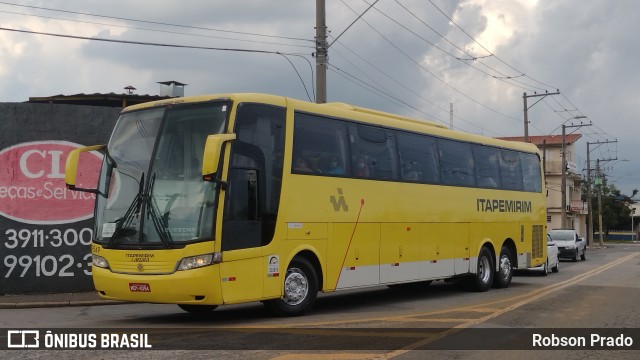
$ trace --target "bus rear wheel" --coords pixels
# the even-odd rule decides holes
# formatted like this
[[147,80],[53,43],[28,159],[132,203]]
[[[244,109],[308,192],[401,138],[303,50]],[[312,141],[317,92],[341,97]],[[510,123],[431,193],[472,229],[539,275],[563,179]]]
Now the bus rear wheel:
[[508,247],[504,246],[501,249],[498,261],[499,268],[494,279],[493,286],[496,288],[508,288],[512,280],[513,274],[513,269],[511,252]]
[[477,262],[477,266],[476,273],[469,277],[466,282],[468,288],[473,291],[482,292],[487,291],[491,288],[494,278],[495,270],[492,252],[487,247],[483,247],[480,251]]
[[291,262],[288,268],[284,281],[284,293],[283,298],[265,301],[265,305],[278,316],[297,316],[302,315],[312,307],[317,297],[318,287],[318,280],[315,269],[307,259],[300,257],[295,257]]
[[217,308],[217,305],[198,305],[182,304],[178,304],[178,305],[181,309],[190,313],[197,314],[201,314],[211,312]]

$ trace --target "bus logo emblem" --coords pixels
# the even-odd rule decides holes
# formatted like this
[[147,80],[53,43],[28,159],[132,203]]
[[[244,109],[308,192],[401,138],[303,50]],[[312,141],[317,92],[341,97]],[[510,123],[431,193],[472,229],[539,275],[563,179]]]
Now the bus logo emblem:
[[339,196],[336,200],[336,196],[332,195],[330,197],[330,201],[332,204],[335,212],[339,212],[342,208],[345,212],[348,212],[348,206],[346,202],[344,195],[343,197],[343,192],[341,188],[337,188],[337,191],[339,195]]

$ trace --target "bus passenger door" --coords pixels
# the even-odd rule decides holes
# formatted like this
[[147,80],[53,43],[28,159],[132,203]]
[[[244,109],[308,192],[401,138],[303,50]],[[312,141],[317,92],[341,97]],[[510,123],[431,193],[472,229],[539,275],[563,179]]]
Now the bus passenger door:
[[224,303],[229,303],[261,299],[263,292],[263,281],[266,270],[261,257],[262,222],[260,221],[259,200],[259,171],[251,168],[231,168],[229,172],[225,203],[225,209],[222,232],[222,243],[221,284]]

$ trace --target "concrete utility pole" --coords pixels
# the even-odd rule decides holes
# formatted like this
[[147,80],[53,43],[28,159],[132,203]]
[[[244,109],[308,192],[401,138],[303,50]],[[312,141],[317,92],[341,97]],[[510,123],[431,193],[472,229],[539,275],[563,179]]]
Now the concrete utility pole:
[[609,159],[597,159],[596,173],[600,179],[598,191],[598,201],[599,223],[599,246],[603,246],[604,235],[603,230],[602,204],[602,198],[601,200],[603,182],[600,167],[600,161],[605,161],[603,162],[617,160],[617,158],[611,158]]
[[326,103],[327,99],[326,83],[327,84],[326,78],[328,59],[328,49],[334,43],[353,25],[368,11],[380,0],[377,0],[370,4],[368,8],[361,14],[329,44],[327,41],[327,34],[325,0],[316,0],[316,50],[315,54],[316,60],[316,103]]
[[[599,224],[599,245],[603,247],[603,234],[602,213],[602,203],[601,199],[602,187],[602,181],[599,185],[598,190],[598,202]],[[601,182],[602,180],[600,174],[600,159],[597,159],[596,172]]]
[[[567,228],[566,213],[567,204],[566,183],[566,174],[568,165],[566,159],[566,128],[577,128],[585,126],[591,126],[592,124],[566,125],[562,124],[562,144],[561,185],[562,202],[561,215],[561,228]],[[577,116],[573,119],[579,119],[586,118],[586,116]]]
[[326,93],[327,60],[328,51],[327,38],[326,16],[325,5],[325,0],[316,0],[316,39],[315,37],[316,45],[316,51],[315,55],[316,59],[316,103],[326,103],[327,98]]
[[[533,95],[527,95],[527,92],[523,93],[523,97],[524,105],[523,109],[524,115],[524,142],[529,142],[528,131],[528,110],[540,101],[545,97],[551,95],[557,95],[561,93],[558,89],[557,92],[551,93],[546,92],[543,94],[538,94],[534,93]],[[541,99],[540,99],[530,106],[527,106],[527,98],[529,98],[530,97],[541,97]]]
[[612,143],[616,143],[617,141],[611,141],[595,142],[591,143],[587,142],[587,209],[588,213],[587,215],[589,223],[587,234],[587,245],[592,247],[593,243],[593,220],[592,197],[592,184],[590,162],[590,145],[598,145]]

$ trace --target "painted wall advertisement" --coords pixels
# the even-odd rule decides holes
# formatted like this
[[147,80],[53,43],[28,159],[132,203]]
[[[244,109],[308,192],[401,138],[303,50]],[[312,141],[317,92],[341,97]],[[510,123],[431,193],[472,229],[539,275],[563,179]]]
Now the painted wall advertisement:
[[[64,179],[64,169],[67,156],[70,151],[93,143],[82,144],[62,139],[74,138],[73,134],[65,136],[65,129],[73,129],[73,117],[50,115],[40,121],[59,120],[57,131],[49,133],[31,132],[32,136],[46,139],[27,141],[18,141],[29,136],[21,133],[23,129],[16,123],[14,131],[14,144],[7,144],[6,138],[0,144],[0,294],[13,294],[84,291],[92,290],[90,245],[93,237],[93,210],[95,194],[66,190]],[[95,187],[102,158],[101,154],[92,152],[90,156],[82,157],[84,173],[78,173],[78,186]],[[88,139],[105,143],[114,120],[101,125],[100,135],[93,129]],[[81,117],[75,121],[87,122]],[[31,115],[42,117],[41,112]]]

